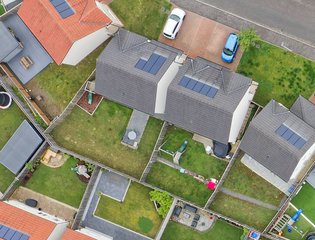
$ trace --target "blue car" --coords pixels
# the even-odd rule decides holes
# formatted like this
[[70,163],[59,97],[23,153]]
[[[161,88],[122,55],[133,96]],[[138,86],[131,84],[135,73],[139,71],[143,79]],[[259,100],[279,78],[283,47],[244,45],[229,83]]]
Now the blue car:
[[234,33],[230,33],[227,40],[221,55],[221,57],[224,62],[231,63],[233,60],[235,56],[239,45],[239,41],[238,36]]

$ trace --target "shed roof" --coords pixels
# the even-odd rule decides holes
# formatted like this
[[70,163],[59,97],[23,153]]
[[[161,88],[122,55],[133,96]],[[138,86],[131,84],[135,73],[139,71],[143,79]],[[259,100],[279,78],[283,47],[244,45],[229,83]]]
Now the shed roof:
[[[13,58],[21,50],[20,48],[18,52],[17,50],[15,55],[14,55],[10,54],[13,52],[17,49],[19,48],[19,44],[17,41],[9,31],[7,27],[2,23],[4,22],[0,22],[0,62],[4,61],[6,62]],[[9,59],[7,58],[11,55],[11,56]]]
[[39,147],[42,144],[43,140],[42,138],[32,126],[25,120],[22,123],[2,149],[0,152],[0,163],[10,170],[12,173],[16,174],[22,169],[26,162],[28,162]]
[[[292,112],[282,105],[274,100],[271,100],[264,108],[253,120],[246,131],[240,146],[242,150],[258,162],[285,181],[287,182],[290,178],[301,158],[306,152],[315,142],[315,129]],[[277,129],[283,124],[300,136],[306,141],[302,148],[299,149],[283,138],[276,133]],[[299,106],[294,106],[295,111],[299,112]]]

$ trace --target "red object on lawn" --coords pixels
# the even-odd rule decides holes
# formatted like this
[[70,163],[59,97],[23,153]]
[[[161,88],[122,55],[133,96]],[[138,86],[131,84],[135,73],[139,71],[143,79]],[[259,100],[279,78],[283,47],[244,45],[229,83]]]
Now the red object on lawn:
[[215,188],[217,184],[213,182],[209,181],[207,185],[209,189],[214,190],[215,190]]

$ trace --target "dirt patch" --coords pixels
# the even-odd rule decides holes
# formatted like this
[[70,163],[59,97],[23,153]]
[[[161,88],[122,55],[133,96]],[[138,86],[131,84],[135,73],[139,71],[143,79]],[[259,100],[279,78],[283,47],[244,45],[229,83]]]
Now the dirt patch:
[[[54,103],[50,100],[51,98],[48,93],[44,90],[40,88],[35,79],[33,79],[25,85],[25,88],[29,90],[29,92],[28,92],[32,98],[35,102],[41,109],[46,115],[50,120],[52,120],[61,113],[63,109],[61,109]],[[38,100],[40,96],[41,100]]]
[[229,33],[234,32],[238,32],[234,29],[209,19],[188,11],[186,11],[186,17],[184,22],[175,40],[170,40],[166,38],[161,34],[159,40],[160,41],[166,44],[182,50],[187,55],[192,58],[201,57],[226,67],[235,71],[239,63],[242,53],[240,49],[239,49],[233,62],[229,64],[222,61],[221,56],[222,50],[224,46]]
[[79,106],[92,115],[95,111],[99,105],[103,97],[102,96],[97,94],[93,94],[93,97],[92,104],[88,104],[88,93],[86,90],[80,99],[77,104]]

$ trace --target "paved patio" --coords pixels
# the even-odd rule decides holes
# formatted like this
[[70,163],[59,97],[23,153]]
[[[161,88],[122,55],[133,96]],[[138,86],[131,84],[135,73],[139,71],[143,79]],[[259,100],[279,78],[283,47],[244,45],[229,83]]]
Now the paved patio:
[[77,211],[77,209],[58,201],[39,193],[33,191],[27,188],[23,187],[19,187],[10,198],[12,200],[17,200],[21,202],[25,202],[26,199],[31,198],[37,200],[38,202],[37,208],[40,208],[45,212],[70,222],[71,224],[74,219],[74,216]]
[[170,40],[166,38],[161,34],[159,40],[160,41],[166,44],[182,50],[190,57],[194,58],[198,56],[209,60],[233,70],[236,70],[242,55],[241,49],[239,49],[234,60],[231,64],[224,63],[221,59],[221,53],[224,46],[229,33],[234,32],[238,32],[234,29],[209,19],[188,11],[186,11],[186,17],[176,39],[174,40]]
[[[129,180],[117,174],[110,172],[100,172],[97,182],[95,184],[95,188],[91,195],[90,201],[91,201],[88,205],[86,214],[84,217],[82,225],[86,227],[90,228],[107,235],[113,237],[113,240],[146,240],[150,238],[144,236],[120,226],[95,216],[94,213],[97,207],[99,197],[98,193],[100,192],[110,194],[120,199],[122,195],[124,195],[122,190],[127,188],[126,183],[129,184]],[[119,191],[119,193],[115,193],[115,189]],[[109,188],[113,187],[113,189]]]

